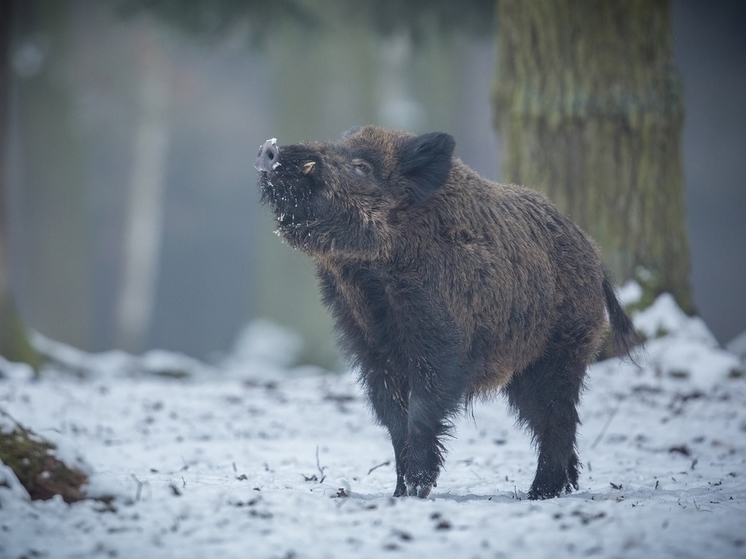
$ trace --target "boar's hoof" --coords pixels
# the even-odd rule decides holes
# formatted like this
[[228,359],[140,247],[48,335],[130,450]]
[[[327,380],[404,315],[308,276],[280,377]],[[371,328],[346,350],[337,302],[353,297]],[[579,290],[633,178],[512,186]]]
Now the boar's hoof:
[[573,489],[577,490],[578,488],[577,482],[573,483],[569,480],[563,485],[558,486],[554,484],[551,486],[533,484],[528,494],[528,500],[543,500],[558,497],[564,492],[571,493]]
[[412,485],[408,485],[408,496],[415,496],[424,499],[428,497],[432,489],[432,485],[423,485],[416,484]]
[[539,469],[530,490],[528,494],[528,499],[533,500],[540,500],[558,497],[564,492],[569,493],[579,489],[578,480],[578,470],[582,466],[579,461],[577,455],[573,453],[565,470],[545,467]]
[[549,490],[533,487],[532,487],[528,494],[528,500],[543,500],[553,498],[560,496],[561,491],[553,490]]
[[402,482],[403,483],[397,483],[397,484],[393,497],[400,497],[407,496],[407,493],[408,494],[406,485]]
[[405,477],[407,494],[409,496],[416,496],[423,499],[428,497],[433,487],[437,487],[436,479],[437,477],[437,472],[423,472],[416,475],[410,474]]

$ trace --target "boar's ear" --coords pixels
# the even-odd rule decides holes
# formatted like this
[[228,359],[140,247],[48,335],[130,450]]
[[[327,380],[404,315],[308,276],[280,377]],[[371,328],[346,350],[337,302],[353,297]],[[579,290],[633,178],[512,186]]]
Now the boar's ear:
[[455,145],[455,140],[450,134],[434,132],[421,135],[407,140],[402,147],[399,156],[400,169],[403,176],[411,182],[410,195],[415,202],[422,202],[428,199],[430,195],[443,186],[448,178],[452,163],[452,156]]

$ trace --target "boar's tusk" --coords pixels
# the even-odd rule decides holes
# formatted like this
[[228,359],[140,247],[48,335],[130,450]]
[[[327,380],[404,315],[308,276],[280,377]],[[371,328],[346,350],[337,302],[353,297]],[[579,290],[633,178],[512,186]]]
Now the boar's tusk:
[[310,161],[306,163],[305,163],[302,168],[301,170],[302,174],[307,175],[311,173],[314,168],[316,164],[314,161]]

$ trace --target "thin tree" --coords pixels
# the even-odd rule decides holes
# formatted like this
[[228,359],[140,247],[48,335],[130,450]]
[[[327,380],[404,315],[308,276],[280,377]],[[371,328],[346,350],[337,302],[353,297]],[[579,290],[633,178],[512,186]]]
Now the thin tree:
[[498,65],[495,92],[496,125],[502,141],[503,180],[539,189],[595,238],[618,283],[635,276],[640,266],[647,270],[649,297],[664,291],[672,293],[685,311],[694,312],[689,280],[689,251],[685,218],[681,145],[683,102],[681,81],[673,62],[669,0],[499,0],[498,5]]
[[40,363],[40,358],[29,342],[27,332],[17,312],[11,292],[9,278],[7,241],[6,174],[6,163],[10,93],[10,55],[13,2],[9,0],[0,0],[0,354],[8,360],[26,362],[37,368]]
[[[29,342],[27,332],[15,308],[9,282],[6,235],[7,229],[5,199],[6,186],[5,178],[8,125],[10,77],[10,55],[13,2],[9,0],[0,0],[0,355],[9,360],[29,363],[38,370],[42,359]],[[55,446],[41,437],[17,423],[0,408],[0,418],[6,426],[12,425],[11,429],[5,429],[0,432],[0,461],[13,471],[32,499],[48,499],[57,494],[61,495],[66,502],[78,501],[85,496],[81,488],[87,481],[87,476],[77,468],[71,468],[54,456]]]

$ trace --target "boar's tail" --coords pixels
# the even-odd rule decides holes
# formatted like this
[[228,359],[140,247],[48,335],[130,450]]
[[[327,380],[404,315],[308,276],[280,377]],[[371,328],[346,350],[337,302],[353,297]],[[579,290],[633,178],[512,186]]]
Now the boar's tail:
[[612,342],[615,354],[619,356],[629,356],[634,347],[641,344],[642,340],[640,336],[637,332],[631,320],[625,312],[618,300],[608,272],[604,273],[603,288],[608,314],[612,329]]

